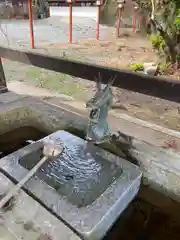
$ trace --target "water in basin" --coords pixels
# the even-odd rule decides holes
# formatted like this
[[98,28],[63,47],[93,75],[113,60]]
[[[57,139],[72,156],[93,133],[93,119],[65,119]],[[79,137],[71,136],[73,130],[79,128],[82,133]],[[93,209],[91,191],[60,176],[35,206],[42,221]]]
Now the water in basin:
[[[62,130],[58,135],[58,139],[62,141],[65,147],[63,154],[59,157],[44,164],[43,166],[37,174],[38,177],[56,190],[60,195],[65,197],[69,201],[79,207],[85,206],[90,204],[100,196],[107,188],[114,181],[121,175],[122,169],[120,165],[108,161],[100,155],[100,150],[92,144],[88,143],[82,139]],[[42,156],[42,150],[40,150],[31,154],[20,159],[19,163],[25,168],[30,169],[39,161]]]

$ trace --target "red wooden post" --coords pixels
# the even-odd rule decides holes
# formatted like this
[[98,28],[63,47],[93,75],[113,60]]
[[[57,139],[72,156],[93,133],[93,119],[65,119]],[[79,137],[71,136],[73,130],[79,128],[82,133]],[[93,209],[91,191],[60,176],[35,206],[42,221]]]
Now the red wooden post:
[[119,37],[120,33],[120,29],[121,15],[121,11],[118,7],[118,11],[117,24],[117,37]]
[[73,1],[71,0],[67,0],[67,1],[69,5],[69,44],[72,44],[72,7]]
[[69,6],[69,42],[71,45],[72,41],[72,3],[70,3]]
[[133,23],[133,31],[135,34],[136,30],[136,10],[134,9]]
[[33,23],[32,6],[32,0],[28,0],[28,11],[29,19],[30,33],[30,44],[32,49],[34,49],[35,48],[34,39]]
[[118,3],[118,11],[117,24],[117,37],[121,36],[120,35],[120,33],[121,19],[123,5],[121,2],[119,5]]
[[118,38],[120,35],[120,29],[121,23],[122,11],[124,7],[124,4],[127,2],[124,0],[117,0],[117,5],[118,3],[117,10],[118,8],[117,15],[117,19],[116,34]]
[[134,7],[134,11],[133,24],[133,32],[136,33],[137,27],[137,14],[138,6],[135,5]]
[[147,14],[146,17],[146,26],[148,24],[149,20],[149,14]]
[[99,40],[99,36],[100,26],[100,11],[101,1],[99,0],[97,0],[96,3],[98,9],[97,10],[97,16],[96,31],[96,40]]

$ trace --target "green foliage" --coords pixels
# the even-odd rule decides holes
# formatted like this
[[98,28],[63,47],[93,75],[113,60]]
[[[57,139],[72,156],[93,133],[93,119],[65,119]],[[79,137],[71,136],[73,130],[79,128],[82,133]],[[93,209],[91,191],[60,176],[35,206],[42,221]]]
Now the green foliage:
[[144,69],[144,65],[142,64],[132,64],[130,67],[131,70],[134,71],[143,71]]
[[158,34],[153,34],[153,36],[152,34],[150,38],[153,48],[155,49],[160,53],[165,47],[165,42],[163,38],[163,37]]
[[178,9],[178,13],[176,17],[174,22],[176,27],[179,32],[180,28],[180,9]]
[[[151,26],[154,33],[150,38],[153,48],[156,49],[161,58],[163,57],[165,61],[169,62],[174,63],[178,62],[180,65],[180,9],[180,0],[155,0],[155,20],[151,20]],[[149,9],[150,12],[152,7],[151,5],[151,1],[143,0],[135,0],[140,3],[140,7],[145,10]]]
[[168,69],[170,65],[169,63],[163,62],[159,64],[159,69],[162,71],[164,71]]
[[177,55],[176,58],[177,62],[180,62],[180,55]]

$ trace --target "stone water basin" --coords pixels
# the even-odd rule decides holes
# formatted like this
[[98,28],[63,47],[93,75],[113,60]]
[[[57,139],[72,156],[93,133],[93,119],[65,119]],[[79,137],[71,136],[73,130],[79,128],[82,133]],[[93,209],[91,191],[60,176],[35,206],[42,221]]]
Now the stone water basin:
[[82,239],[101,239],[123,211],[134,198],[139,190],[142,174],[138,167],[125,160],[95,146],[90,143],[65,131],[57,131],[38,142],[34,143],[11,154],[2,159],[0,166],[12,179],[19,181],[42,157],[42,150],[44,143],[50,139],[56,142],[56,144],[64,144],[64,150],[61,155],[46,163],[42,167],[37,173],[24,187],[55,215],[79,235]]
[[1,227],[0,225],[0,240],[17,240],[17,239],[6,227],[2,225]]

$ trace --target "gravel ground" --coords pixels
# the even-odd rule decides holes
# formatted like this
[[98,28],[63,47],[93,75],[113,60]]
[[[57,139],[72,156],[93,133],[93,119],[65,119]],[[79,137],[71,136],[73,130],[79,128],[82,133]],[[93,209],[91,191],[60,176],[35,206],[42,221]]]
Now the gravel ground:
[[[61,43],[68,43],[68,30],[69,32],[68,18],[64,17],[52,17],[47,19],[37,20],[34,21],[34,29],[35,41],[36,47],[41,47],[44,45],[60,42]],[[29,25],[28,20],[2,20],[0,29],[2,33],[0,39],[0,44],[12,47],[19,47],[24,48],[22,47],[28,48],[30,40],[29,39],[30,35],[29,34]],[[89,39],[95,38],[96,21],[92,19],[88,18],[73,18],[73,42],[82,39]],[[100,33],[101,31],[100,38],[105,39],[111,30],[111,27],[110,29],[104,26],[100,26]]]

